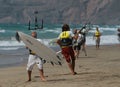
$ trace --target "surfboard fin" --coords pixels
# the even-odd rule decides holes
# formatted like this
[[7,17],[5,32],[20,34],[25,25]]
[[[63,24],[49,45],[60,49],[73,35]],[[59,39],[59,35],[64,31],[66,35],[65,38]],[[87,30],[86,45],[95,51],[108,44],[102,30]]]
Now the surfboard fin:
[[22,41],[21,40],[19,35],[17,31],[15,37],[18,42]]
[[51,61],[50,63],[54,66],[54,63]]
[[58,61],[59,65],[62,66],[62,63]]
[[47,63],[46,62],[46,60],[42,60],[43,64]]
[[57,55],[57,57],[60,61],[62,59]]

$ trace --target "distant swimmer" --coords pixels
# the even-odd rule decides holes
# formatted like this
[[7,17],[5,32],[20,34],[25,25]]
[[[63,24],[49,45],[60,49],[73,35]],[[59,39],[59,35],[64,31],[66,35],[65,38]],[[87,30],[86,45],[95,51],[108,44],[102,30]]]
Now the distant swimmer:
[[117,32],[118,30],[117,36],[118,34],[118,40],[120,43],[120,28],[118,28],[118,29]]
[[97,26],[96,29],[96,30],[93,36],[93,40],[95,38],[96,45],[96,49],[99,49],[100,45],[100,40],[101,34]]

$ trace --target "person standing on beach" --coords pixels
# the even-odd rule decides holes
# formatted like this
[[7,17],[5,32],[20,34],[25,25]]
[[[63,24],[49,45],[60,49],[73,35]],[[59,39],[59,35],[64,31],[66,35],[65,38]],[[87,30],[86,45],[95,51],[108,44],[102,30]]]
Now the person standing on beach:
[[[27,67],[28,79],[28,81],[31,81],[31,78],[32,70],[35,64],[38,66],[40,74],[40,77],[42,81],[46,81],[44,76],[43,67],[43,62],[41,58],[36,55],[33,51],[29,49],[29,55]],[[37,38],[37,33],[36,32],[32,32],[31,35],[32,37]],[[27,48],[28,48],[28,47],[27,46]]]
[[62,27],[62,31],[59,36],[57,40],[58,45],[62,48],[61,49],[63,55],[66,60],[67,64],[68,62],[69,69],[70,69],[72,74],[75,75],[76,74],[75,69],[75,57],[72,45],[72,40],[74,36],[74,35],[70,30],[70,28],[68,24],[64,24]]
[[99,49],[100,45],[100,40],[101,34],[97,26],[96,29],[96,30],[93,36],[93,40],[95,38],[96,45],[96,49]]
[[84,51],[85,55],[86,56],[87,56],[86,47],[86,34],[87,34],[89,30],[88,28],[87,30],[85,25],[84,28],[83,26],[81,30],[80,28],[81,35],[82,33],[84,40],[83,38],[82,50]]

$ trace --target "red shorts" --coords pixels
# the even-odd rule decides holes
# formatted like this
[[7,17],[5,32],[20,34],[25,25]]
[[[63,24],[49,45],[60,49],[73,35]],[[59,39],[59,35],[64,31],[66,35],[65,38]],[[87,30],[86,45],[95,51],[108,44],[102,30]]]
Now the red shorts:
[[63,48],[62,49],[62,53],[64,56],[67,62],[70,62],[72,60],[70,59],[75,60],[75,57],[74,52],[72,47],[65,47]]

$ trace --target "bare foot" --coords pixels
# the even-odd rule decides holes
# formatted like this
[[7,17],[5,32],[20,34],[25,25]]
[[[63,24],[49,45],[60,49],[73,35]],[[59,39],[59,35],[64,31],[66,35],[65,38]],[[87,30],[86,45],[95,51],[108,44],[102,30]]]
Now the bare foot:
[[25,82],[30,82],[32,80],[30,79],[29,79]]
[[46,82],[47,80],[45,78],[41,78],[42,81]]
[[78,73],[75,72],[73,73],[72,74],[72,75],[76,75]]

